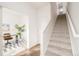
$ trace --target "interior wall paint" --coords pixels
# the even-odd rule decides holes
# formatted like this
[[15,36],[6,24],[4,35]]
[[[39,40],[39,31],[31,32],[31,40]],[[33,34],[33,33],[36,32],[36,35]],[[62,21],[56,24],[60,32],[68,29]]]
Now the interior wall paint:
[[71,42],[72,50],[74,56],[79,56],[79,35],[77,33],[76,35],[75,29],[71,20],[72,20],[68,12],[66,14],[68,27],[69,29],[70,38]]
[[79,7],[79,3],[78,2],[74,2],[73,4],[73,2],[69,2],[68,4],[68,8],[67,9],[69,10],[67,10],[70,17],[70,19],[73,25],[69,27],[73,27],[73,31],[71,32],[70,30],[70,32],[75,35],[69,36],[71,37],[72,47],[73,51],[73,55],[78,56],[79,56],[79,22],[78,24],[79,20],[79,16],[77,15],[79,15],[79,11],[77,10],[79,10],[78,5]]
[[49,3],[47,4],[38,10],[38,23],[39,21],[38,25],[39,23],[39,28],[40,38],[41,42],[40,40],[41,44],[41,55],[44,55],[47,49],[47,48],[51,34],[51,33],[53,29],[53,27],[55,23],[57,14],[56,11],[56,3]]
[[29,15],[31,6],[30,3],[31,2],[0,2],[0,6],[7,7],[5,8],[11,9],[22,14]]
[[19,24],[25,25],[25,30],[23,34],[22,34],[24,39],[27,41],[26,44],[27,49],[29,49],[29,17],[25,15],[26,16],[22,16],[20,21],[22,22]]
[[[35,8],[30,4],[32,3],[27,2],[29,3],[26,3],[22,2],[24,3],[19,3],[15,2],[15,3],[12,2],[8,3],[10,2],[3,3],[5,2],[1,2],[0,5],[7,8],[17,12],[23,15],[25,15],[29,17],[28,21],[29,19],[29,48],[38,43],[36,42],[39,42],[39,39],[36,37],[38,36],[37,31],[38,33],[37,28],[37,22],[35,21],[37,21],[36,17],[37,19],[36,15],[37,17],[36,12],[36,8]],[[22,18],[20,16],[16,16],[19,17],[20,20]],[[14,16],[13,19],[17,17],[15,16]],[[17,22],[16,20],[15,24]],[[5,17],[6,17],[6,16],[5,15]],[[12,18],[12,17],[11,16],[11,18]],[[10,18],[9,17],[9,19],[10,19]],[[20,21],[19,20],[19,22],[20,22]]]
[[5,24],[9,24],[10,26],[10,32],[14,34],[15,32],[15,24],[21,24],[21,20],[20,22],[21,18],[21,17],[22,16],[17,13],[7,8],[4,8],[3,6],[2,11],[2,23]]
[[[47,3],[44,7],[44,8],[42,7],[42,8],[39,8],[39,10],[38,11],[36,9],[30,6],[28,3],[24,3],[24,4],[23,3],[2,3],[2,4],[0,3],[1,5],[13,10],[15,10],[17,12],[21,13],[21,14],[26,14],[29,17],[29,43],[31,44],[29,46],[31,47],[36,44],[37,42],[39,42],[39,39],[38,39],[38,34],[42,33],[42,35],[46,28],[46,29],[51,19],[51,11],[50,10],[51,7],[50,7],[50,3]],[[13,18],[17,18],[18,19],[17,17],[13,17]],[[37,32],[40,31],[40,33]],[[39,17],[37,18],[37,16]],[[54,18],[53,16],[52,18]],[[38,21],[37,19],[39,19]],[[37,25],[39,23],[39,25]],[[20,17],[20,16],[17,16]],[[16,5],[18,5],[16,6]],[[25,9],[23,10],[23,9]],[[25,11],[27,11],[25,12]],[[37,13],[39,13],[37,14]],[[37,28],[39,28],[37,29]],[[40,29],[38,30],[38,29]],[[25,10],[25,11],[24,11]],[[20,18],[21,19],[21,18]],[[16,21],[17,22],[17,21]],[[43,38],[43,37],[42,38]]]
[[53,23],[55,23],[57,16],[57,6],[56,2],[52,2],[51,5],[51,18]]
[[29,19],[30,17],[29,24],[29,37],[30,35],[29,39],[30,43],[30,48],[35,45],[38,44],[39,44],[38,32],[38,28],[37,24],[38,26],[37,19],[37,10],[33,8],[30,9],[30,14]]
[[79,15],[78,17],[79,13],[79,7],[78,9],[79,3],[77,2],[70,2],[68,5],[68,9],[69,15],[70,15],[72,20],[71,20],[75,29],[77,34],[79,34]]
[[0,5],[0,19],[1,17],[0,22],[0,26],[2,23],[2,7]]
[[50,3],[47,4],[43,6],[43,7],[38,9],[38,23],[39,29],[38,27],[39,31],[38,30],[39,34],[39,38],[41,43],[41,54],[42,56],[44,51],[43,50],[44,47],[43,44],[45,44],[47,42],[44,43],[43,40],[43,33],[51,18],[49,17],[51,17],[50,14],[51,16],[50,9]]
[[48,24],[50,20],[50,14],[51,16],[50,11],[50,3],[47,4],[41,8],[38,9],[38,17],[39,27],[40,31],[44,31],[44,30]]
[[[2,50],[3,44],[3,40],[1,36],[2,36],[2,32],[1,30],[0,32],[0,55],[1,57],[3,53]],[[1,29],[2,21],[2,7],[0,5],[0,31]]]
[[[24,33],[23,34],[23,38],[27,41],[26,44],[26,48],[29,48],[29,30],[28,32],[29,29],[28,24],[29,26],[29,21],[28,23],[29,17],[25,15],[23,15],[10,9],[3,7],[2,10],[2,24],[9,24],[10,26],[10,31],[9,31],[12,35],[17,33],[16,32],[15,24],[24,25],[25,25],[25,29],[26,29]],[[4,33],[5,33],[5,32],[4,31]]]
[[67,2],[63,2],[63,11],[64,9],[63,13],[65,14],[67,10]]
[[56,21],[57,13],[56,14],[57,10],[56,12],[57,8],[56,3],[51,3],[50,7],[51,6],[50,10],[51,8],[50,13],[51,11],[50,15],[51,13],[50,18],[50,20],[48,24],[43,33],[43,45],[44,49],[43,47],[44,51],[44,55],[46,53],[49,42],[51,37],[54,26]]

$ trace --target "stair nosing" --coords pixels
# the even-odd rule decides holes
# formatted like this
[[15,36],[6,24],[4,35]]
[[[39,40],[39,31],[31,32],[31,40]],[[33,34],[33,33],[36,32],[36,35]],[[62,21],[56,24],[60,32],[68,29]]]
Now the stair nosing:
[[50,42],[58,42],[64,44],[62,43],[67,44],[69,45],[70,44],[71,46],[70,40],[68,41],[58,40],[52,39],[54,40],[50,40]]
[[[55,53],[56,52],[56,54],[58,54],[63,56],[63,54],[64,54],[64,57],[66,53],[67,52],[68,54],[72,54],[72,53],[68,52],[67,51],[63,53],[61,53],[59,54],[59,52],[63,52],[63,51],[58,49],[56,50],[56,47],[54,51],[50,51],[50,50],[52,50],[52,48],[48,48],[49,51],[53,53]],[[58,50],[59,52],[57,52]],[[54,49],[54,48],[53,48]],[[56,50],[56,51],[55,50]],[[65,53],[65,54],[64,54]]]
[[71,49],[71,44],[70,46],[67,44],[63,44],[65,45],[53,42],[51,43],[47,46],[52,45],[53,45],[64,48]]

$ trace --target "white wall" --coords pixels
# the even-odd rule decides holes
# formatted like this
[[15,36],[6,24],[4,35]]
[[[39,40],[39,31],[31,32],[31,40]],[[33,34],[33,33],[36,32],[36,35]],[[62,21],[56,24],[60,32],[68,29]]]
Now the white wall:
[[[16,24],[23,25],[25,24],[26,26],[27,24],[26,20],[28,20],[23,18],[24,15],[20,14],[19,13],[7,8],[3,7],[2,10],[2,23],[5,24],[9,24],[10,26],[10,30],[11,34],[15,34],[16,33],[15,26]],[[26,23],[26,24],[23,22],[24,20]]]
[[30,9],[29,22],[29,38],[30,48],[37,44],[39,44],[39,40],[40,41],[38,37],[38,26],[36,25],[38,25],[37,21],[38,23],[37,13],[37,9],[36,9],[32,7]]
[[10,9],[6,8],[3,7],[2,10],[2,23],[5,24],[9,24],[10,25],[10,29],[11,33],[13,33],[14,35],[15,31],[15,24],[20,24],[21,22],[20,23],[21,17],[21,15],[20,15],[14,11]]
[[32,4],[31,6],[30,2],[0,2],[0,6],[6,7],[13,10],[22,14],[29,15],[31,10],[30,11]]
[[65,14],[67,10],[67,2],[63,2],[63,14]]
[[21,20],[20,24],[25,24],[25,30],[23,34],[25,40],[27,41],[26,44],[27,49],[29,49],[29,17],[25,15],[20,17],[22,18],[21,19],[20,22]]
[[[25,25],[26,27],[24,28],[26,29],[24,33],[23,31],[23,35],[24,39],[27,41],[26,44],[27,49],[29,46],[28,47],[29,42],[28,41],[29,37],[28,39],[29,36],[27,31],[30,29],[27,27],[28,25],[28,20],[29,20],[28,16],[24,15],[13,10],[8,8],[2,7],[2,24],[9,24],[10,26],[10,30],[8,32],[9,32],[13,35],[16,34],[16,30],[15,25],[17,24],[21,25]],[[6,31],[2,32],[4,33],[8,31]]]
[[44,31],[44,30],[48,24],[51,18],[50,15],[51,17],[51,11],[50,13],[51,9],[50,11],[51,6],[50,8],[50,3],[47,3],[46,5],[41,8],[38,9],[38,17],[39,27],[40,31]]
[[68,3],[68,10],[67,11],[69,12],[66,13],[67,19],[68,23],[67,21],[68,24],[70,36],[71,43],[72,47],[73,55],[75,56],[79,56],[79,25],[78,27],[79,23],[78,24],[79,20],[77,19],[79,19],[78,15],[79,11],[78,13],[79,7],[78,9],[79,3],[73,2],[75,3]]
[[[2,40],[3,42],[1,35],[2,37],[2,32],[1,30],[0,32],[0,57],[2,54],[2,49],[3,43]],[[1,29],[2,21],[2,7],[0,5],[0,31]]]
[[38,14],[38,18],[39,22],[38,20],[39,24],[39,31],[41,43],[41,55],[44,55],[47,49],[47,48],[51,34],[53,30],[54,24],[55,24],[56,16],[57,15],[56,12],[56,3],[47,3],[47,4],[38,10],[39,11]]
[[2,7],[0,5],[0,26],[2,23]]
[[70,15],[72,20],[71,20],[75,28],[77,34],[78,33],[79,35],[79,7],[78,9],[79,3],[77,2],[71,2],[73,3],[69,3],[68,7],[68,11]]
[[55,23],[57,15],[57,7],[56,2],[52,3],[51,4],[51,19],[53,23]]
[[[15,3],[13,3],[11,2],[9,3],[8,1],[7,3],[0,3],[0,5],[12,10],[13,10],[13,11],[7,11],[5,10],[5,14],[3,13],[4,14],[4,17],[2,17],[10,21],[11,18],[11,22],[9,23],[14,22],[15,19],[15,23],[12,23],[12,24],[18,23],[18,21],[19,21],[19,23],[22,23],[23,20],[22,21],[19,21],[20,19],[22,19],[22,18],[25,19],[25,17],[24,16],[26,16],[26,19],[28,20],[28,23],[29,25],[26,25],[30,29],[28,30],[28,40],[29,42],[28,42],[28,48],[31,48],[33,45],[36,45],[39,42],[39,39],[37,37],[38,37],[38,34],[37,33],[39,32],[37,31],[37,22],[36,21],[37,21],[37,17],[36,18],[37,14],[36,14],[37,11],[36,11],[36,9],[35,9],[36,8],[31,5],[31,3],[28,2],[28,3],[25,3],[23,2],[23,3],[17,3],[15,2]],[[17,15],[17,12],[19,13],[19,15]],[[16,13],[14,12],[13,11],[16,11]],[[24,20],[24,23],[25,23],[25,20]],[[16,14],[14,15],[14,13]],[[8,18],[5,17],[8,17]],[[7,14],[7,13],[9,13]],[[5,15],[7,15],[5,16]],[[22,15],[24,15],[22,16]],[[29,17],[27,18],[27,17]],[[10,18],[8,19],[8,18]],[[13,12],[13,13],[12,13]],[[10,15],[11,14],[11,15]],[[8,15],[9,15],[9,16]],[[24,17],[24,18],[23,17]],[[12,21],[13,20],[13,21]],[[26,21],[27,22],[27,21]]]
[[[41,44],[41,47],[44,47],[42,48],[41,49],[42,53],[43,52],[45,51],[42,51],[43,48],[45,48],[46,47],[42,45],[47,43],[45,40],[43,43],[43,39],[42,35],[47,26],[48,25],[51,18],[51,13],[49,12],[51,12],[50,8],[51,8],[49,3],[46,4],[46,5],[38,9],[38,23],[39,29],[38,27],[39,31],[40,37],[39,37],[41,41],[40,40]],[[46,46],[47,46],[47,45],[46,44]]]
[[[24,37],[27,41],[27,45],[26,43],[27,48],[31,48],[33,46],[37,44],[39,44],[40,39],[39,41],[38,36],[39,38],[38,34],[38,30],[37,26],[38,28],[37,23],[38,25],[37,20],[38,22],[37,17],[37,9],[34,7],[29,3],[15,3],[9,2],[11,3],[7,2],[9,3],[0,3],[1,7],[2,5],[3,7],[1,12],[2,12],[2,16],[1,15],[2,19],[2,23],[5,24],[9,24],[11,28],[10,27],[10,32],[14,34],[16,33],[14,33],[15,31],[15,27],[14,29],[15,24],[26,24],[26,31],[24,33]],[[1,14],[1,13],[0,13],[0,14]]]
[[79,54],[79,35],[77,33],[76,35],[75,29],[71,20],[72,20],[68,12],[66,14],[68,27],[70,36],[71,43],[72,51],[74,56],[78,56]]
[[[43,49],[42,52],[44,51],[44,53],[46,49],[48,44],[49,39],[51,35],[52,30],[56,19],[56,3],[50,3],[52,4],[48,3],[44,3],[46,4],[44,6],[39,8],[35,8],[28,3],[0,3],[0,5],[1,5],[9,9],[10,9],[12,10],[8,10],[4,8],[3,9],[3,19],[5,24],[5,20],[6,21],[6,23],[12,24],[20,22],[18,23],[27,23],[27,22],[24,22],[18,20],[21,20],[19,19],[23,20],[24,19],[24,21],[26,20],[25,19],[28,19],[28,22],[29,26],[28,24],[29,31],[28,29],[28,40],[29,38],[28,42],[29,40],[28,45],[29,45],[28,48],[30,48],[34,45],[35,45],[40,42],[41,39],[42,49]],[[8,20],[12,23],[10,23],[7,21],[6,20]],[[16,13],[17,12],[20,13],[19,15]],[[24,17],[21,15],[20,14],[23,14],[24,16]],[[15,12],[13,11],[17,11]]]

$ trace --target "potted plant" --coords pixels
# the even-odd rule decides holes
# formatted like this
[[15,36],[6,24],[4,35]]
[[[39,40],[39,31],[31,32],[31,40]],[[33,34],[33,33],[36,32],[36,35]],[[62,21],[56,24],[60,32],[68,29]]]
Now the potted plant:
[[16,24],[15,27],[17,30],[16,36],[19,37],[20,37],[21,40],[22,38],[22,34],[25,30],[25,25],[20,25]]

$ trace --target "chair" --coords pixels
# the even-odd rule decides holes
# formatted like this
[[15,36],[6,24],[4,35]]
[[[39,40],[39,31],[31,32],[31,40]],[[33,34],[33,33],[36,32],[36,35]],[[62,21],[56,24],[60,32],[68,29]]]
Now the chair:
[[9,34],[11,33],[5,33],[3,36],[5,41],[6,39],[7,43],[5,43],[5,47],[7,47],[9,44],[11,47],[11,42],[8,41],[13,39],[13,37]]

